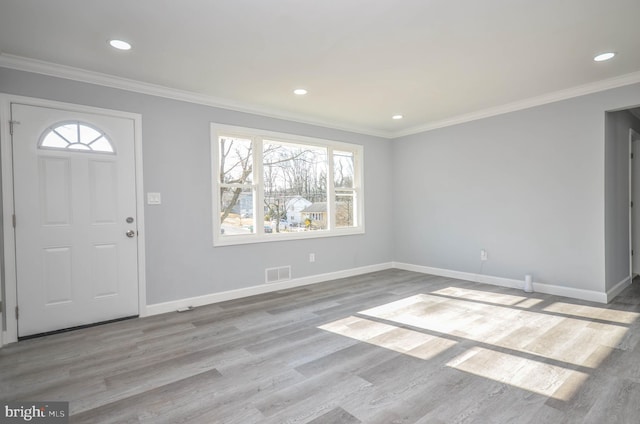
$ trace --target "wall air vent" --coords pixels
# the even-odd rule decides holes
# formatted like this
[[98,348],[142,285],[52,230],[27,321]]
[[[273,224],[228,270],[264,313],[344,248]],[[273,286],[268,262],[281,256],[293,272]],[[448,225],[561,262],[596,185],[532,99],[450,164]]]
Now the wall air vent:
[[271,283],[283,281],[291,279],[291,266],[282,266],[284,267],[270,268],[265,269],[265,283]]

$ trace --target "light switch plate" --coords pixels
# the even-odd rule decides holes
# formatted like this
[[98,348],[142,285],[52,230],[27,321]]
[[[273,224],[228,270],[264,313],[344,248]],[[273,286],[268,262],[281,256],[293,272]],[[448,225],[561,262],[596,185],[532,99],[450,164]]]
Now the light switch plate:
[[154,193],[151,192],[147,193],[147,203],[150,205],[157,205],[161,204],[161,193]]

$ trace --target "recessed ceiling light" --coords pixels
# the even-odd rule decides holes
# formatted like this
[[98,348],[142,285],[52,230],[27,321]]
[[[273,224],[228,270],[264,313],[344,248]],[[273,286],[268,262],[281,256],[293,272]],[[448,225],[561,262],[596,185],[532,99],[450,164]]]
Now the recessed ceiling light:
[[293,91],[294,93],[295,94],[300,96],[305,95],[309,92],[307,90],[302,88],[298,88]]
[[602,53],[595,56],[593,60],[597,62],[605,61],[610,59],[614,57],[617,54],[613,52],[605,52],[607,53]]
[[113,40],[109,40],[109,44],[116,49],[121,50],[129,50],[132,48],[131,44],[125,41],[116,39],[111,39]]
[[399,114],[395,114],[397,115],[393,115],[392,118],[394,120],[398,120],[403,119],[403,115]]

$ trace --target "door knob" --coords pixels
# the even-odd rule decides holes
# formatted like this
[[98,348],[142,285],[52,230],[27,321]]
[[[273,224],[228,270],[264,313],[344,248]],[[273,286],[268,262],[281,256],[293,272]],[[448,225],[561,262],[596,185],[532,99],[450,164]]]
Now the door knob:
[[126,232],[126,236],[130,238],[133,238],[135,235],[135,231],[133,230],[129,230]]

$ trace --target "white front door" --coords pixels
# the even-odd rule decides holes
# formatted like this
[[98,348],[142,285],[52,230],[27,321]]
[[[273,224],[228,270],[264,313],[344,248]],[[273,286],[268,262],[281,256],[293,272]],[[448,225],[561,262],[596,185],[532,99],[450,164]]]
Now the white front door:
[[15,123],[13,127],[14,184],[17,291],[19,314],[17,336],[21,337],[119,318],[138,315],[137,221],[135,171],[134,123],[132,119],[11,103],[11,118]]

